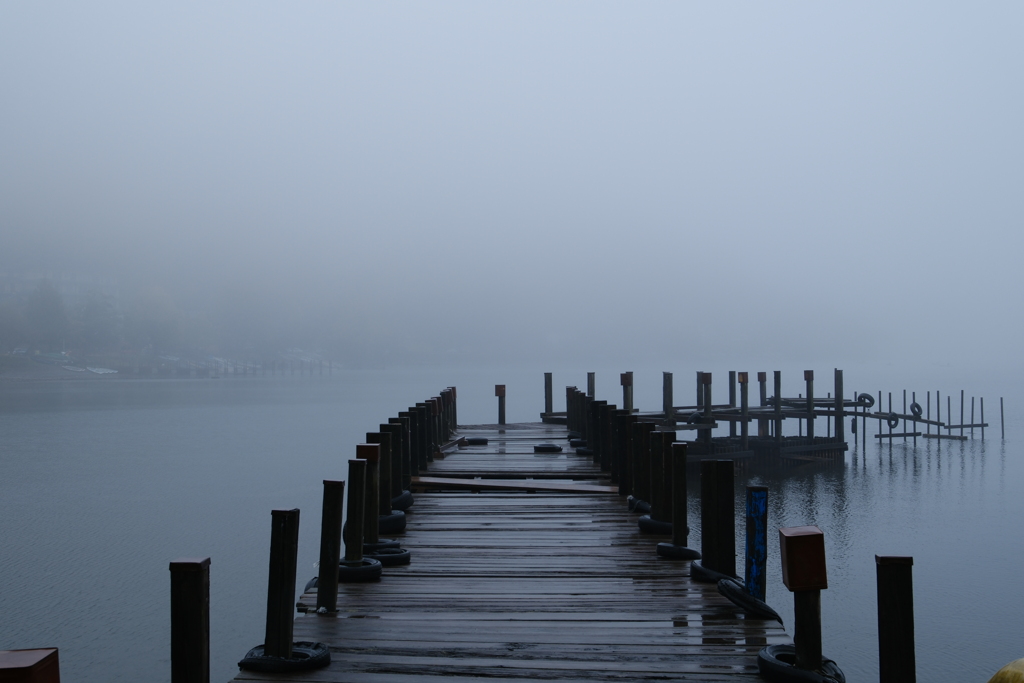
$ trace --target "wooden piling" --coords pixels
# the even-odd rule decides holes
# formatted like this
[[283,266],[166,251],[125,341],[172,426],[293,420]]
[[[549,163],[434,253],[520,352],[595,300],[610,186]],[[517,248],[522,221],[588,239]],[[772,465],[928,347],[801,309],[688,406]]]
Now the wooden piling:
[[[734,408],[737,406],[736,375],[736,371],[728,371],[729,404],[730,408]],[[732,438],[736,437],[736,422],[730,419],[729,424],[729,436]]]
[[973,440],[974,434],[975,412],[975,397],[972,396],[971,403],[971,411],[970,416],[971,420],[970,435]]
[[407,441],[407,453],[403,455],[406,459],[405,464],[410,477],[406,479],[403,473],[403,487],[408,490],[412,476],[419,476],[420,473],[417,446],[416,413],[413,409],[399,413],[398,419],[402,421],[402,424],[406,431],[405,434]]
[[299,524],[299,509],[272,510],[272,529],[264,652],[266,656],[290,659],[292,655],[293,637],[293,623]]
[[[367,506],[368,510],[373,510],[375,515],[380,515],[384,516],[392,514],[391,501],[392,497],[392,474],[391,469],[393,440],[390,429],[383,429],[379,432],[366,432],[366,443],[379,445],[379,461],[376,467],[370,465],[370,470],[377,469],[376,478],[371,470],[369,480],[377,479],[375,488],[376,493],[367,498],[376,499],[368,502]],[[369,535],[366,542],[375,542]],[[388,425],[381,425],[382,429]]]
[[170,562],[171,584],[171,683],[210,683],[209,665],[210,656],[209,643],[209,575],[210,557],[202,558],[181,558]]
[[551,372],[544,372],[545,407],[544,411],[545,415],[550,415],[553,411],[553,381]]
[[345,561],[349,563],[355,563],[363,560],[363,548],[364,540],[363,535],[365,515],[366,460],[348,460],[349,469],[348,474],[347,522],[344,527]]
[[[701,377],[703,388],[704,418],[709,425],[714,421],[713,412],[712,387],[712,373],[708,372],[702,372]],[[709,428],[702,431],[704,441],[709,447],[712,441],[713,429]]]
[[320,551],[317,590],[317,609],[332,612],[337,612],[338,578],[338,569],[341,557],[341,540],[345,481],[324,480]]
[[735,576],[735,520],[733,479],[734,481],[734,464],[732,460],[701,460],[701,545],[702,563],[704,567],[731,576]]
[[[757,377],[759,385],[759,406],[763,407],[767,405],[767,372],[758,372]],[[768,420],[759,418],[758,421],[758,432],[757,434],[759,438],[768,438]]]
[[1000,416],[1001,438],[1005,439],[1004,414],[1004,404],[1003,397],[1000,397]]
[[627,495],[631,493],[632,479],[631,444],[631,426],[635,418],[632,412],[620,409],[615,411],[615,454],[613,472],[613,482],[618,483],[618,495]]
[[388,494],[392,499],[402,494],[404,488],[405,466],[406,462],[405,455],[404,430],[398,418],[390,418],[388,423],[379,425],[380,431],[389,433],[391,437],[390,451],[391,471]]
[[687,514],[688,497],[687,492],[687,444],[683,442],[676,442],[671,445],[672,475],[672,541],[673,545],[680,547],[686,547],[688,537]]
[[781,448],[782,436],[781,399],[782,393],[781,371],[776,370],[773,374],[775,403],[774,410],[776,417],[774,422],[775,434],[776,444]]
[[796,666],[801,669],[814,670],[821,668],[822,660],[820,598],[820,590],[794,591],[794,644],[796,651]]
[[649,452],[650,442],[650,434],[656,425],[644,422],[634,422],[631,426],[632,431],[631,446],[633,465],[633,490],[632,495],[638,500],[650,502],[650,456]]
[[836,414],[835,419],[835,439],[840,442],[845,442],[845,426],[844,385],[843,370],[837,368],[834,371],[834,392],[835,400],[834,409]]
[[876,571],[878,618],[879,664],[879,683],[915,683],[916,677],[912,575],[913,557],[876,556]]
[[763,602],[766,598],[767,536],[768,492],[767,486],[746,486],[746,549],[745,586],[749,594]]
[[806,433],[810,442],[813,442],[815,429],[814,403],[814,375],[813,370],[804,370],[804,376],[806,387],[806,409],[808,416],[806,420],[807,426]]
[[748,392],[748,372],[739,372],[738,379],[740,385],[741,403],[741,446],[742,450],[747,450],[749,446],[749,415]]
[[961,392],[960,403],[960,436],[963,437],[964,435],[964,426],[963,428],[965,414],[964,409],[964,391],[962,388]]
[[676,422],[673,401],[673,374],[670,372],[663,372],[663,403],[664,425],[674,427]]
[[587,372],[587,396],[590,398],[595,398],[595,372]]
[[623,408],[626,410],[633,411],[633,372],[627,372],[621,373],[620,378],[620,383],[622,387],[623,399]]
[[796,666],[801,669],[812,670],[821,669],[822,659],[820,602],[820,590],[827,588],[824,537],[820,529],[813,526],[779,528],[782,573],[784,585],[794,594],[794,644],[796,652]]
[[379,464],[382,448],[379,443],[357,445],[357,459],[366,461],[364,500],[363,527],[363,543],[374,544],[379,543]]
[[986,427],[984,412],[984,397],[979,397],[980,406],[981,428],[981,438],[984,442],[985,434],[985,425]]
[[495,396],[498,397],[498,425],[506,425],[505,408],[505,395],[506,389],[505,385],[495,385]]

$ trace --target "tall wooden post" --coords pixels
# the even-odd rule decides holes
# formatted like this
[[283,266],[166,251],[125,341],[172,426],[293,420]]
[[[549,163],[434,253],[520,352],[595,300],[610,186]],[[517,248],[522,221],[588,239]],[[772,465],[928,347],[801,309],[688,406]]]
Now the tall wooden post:
[[663,372],[663,401],[664,423],[665,425],[674,427],[676,422],[675,417],[675,412],[673,402],[673,376],[671,372]]
[[784,584],[794,594],[794,643],[796,651],[796,668],[811,670],[820,670],[822,663],[820,592],[828,587],[825,561],[824,538],[820,529],[815,526],[783,528],[779,530],[783,579]]
[[840,369],[834,369],[835,385],[835,437],[838,442],[845,442],[845,420],[843,394],[844,394],[843,377],[843,371]]
[[687,512],[688,499],[687,490],[687,444],[683,442],[675,442],[671,446],[673,496],[672,497],[672,542],[674,546],[685,547],[688,539]]
[[767,513],[768,488],[764,486],[746,486],[746,547],[745,586],[748,593],[762,601],[766,599],[767,534]]
[[815,420],[814,411],[814,394],[813,385],[814,375],[813,370],[805,370],[804,375],[806,386],[806,410],[808,414],[807,421],[807,436],[810,442],[814,440],[814,424]]
[[[379,464],[382,447],[380,443],[357,444],[357,459],[366,461],[363,528],[363,544],[375,544],[379,542],[379,507],[380,489]],[[385,435],[376,434],[378,438]],[[390,498],[388,504],[390,508]]]
[[498,425],[506,425],[505,412],[505,394],[506,390],[505,385],[495,385],[495,396],[498,397]]
[[209,575],[210,557],[202,558],[181,558],[170,562],[171,583],[171,683],[210,683],[209,666]]
[[734,464],[732,460],[702,460],[701,464],[701,551],[704,567],[731,576],[735,576],[735,521],[733,481],[734,477]]
[[348,475],[347,522],[344,527],[345,563],[357,563],[363,559],[363,548],[364,540],[363,536],[365,512],[366,460],[348,460],[349,470]]
[[338,578],[338,571],[341,555],[341,541],[343,506],[345,481],[324,480],[320,551],[317,590],[317,611],[337,612]]
[[266,656],[290,659],[292,655],[293,637],[293,621],[299,524],[299,509],[272,510],[272,529],[265,639],[264,644],[264,652]]
[[[729,397],[729,404],[730,408],[735,408],[737,404],[736,385],[737,375],[736,371],[728,371]],[[736,437],[736,422],[731,419],[729,424],[730,430],[730,437]]]
[[740,387],[741,401],[741,448],[746,451],[749,446],[749,429],[748,376],[748,372],[741,372],[737,374]]
[[544,379],[545,405],[544,411],[545,415],[550,415],[553,411],[553,380],[551,372],[544,372]]
[[[701,375],[703,386],[703,392],[704,414],[705,421],[709,426],[713,421],[712,378],[712,373],[704,371]],[[703,430],[703,441],[710,446],[712,439],[712,435],[713,429],[709,428]]]
[[[767,397],[766,382],[767,372],[758,372],[757,377],[759,385],[759,406],[763,407],[767,405]],[[758,418],[758,438],[766,438],[768,435],[768,419]]]
[[878,616],[879,662],[879,683],[915,683],[916,677],[912,575],[913,557],[876,556],[876,569]]
[[[372,499],[368,504],[368,509],[372,509],[374,515],[380,515],[384,516],[392,514],[391,500],[392,478],[392,464],[393,441],[391,432],[386,425],[381,425],[382,430],[376,433],[370,432],[366,433],[366,443],[379,445],[379,459],[376,469],[376,477],[371,471],[370,480],[377,478],[376,487],[376,493],[368,497]],[[371,538],[367,537],[367,542],[376,542]]]
[[622,387],[623,399],[623,408],[626,410],[633,411],[633,372],[625,372],[620,374],[620,383]]
[[587,372],[587,396],[592,399],[595,398],[595,372]]
[[773,375],[775,398],[774,411],[776,416],[775,421],[775,438],[777,443],[781,446],[782,438],[781,395],[782,397],[781,376],[781,371],[774,371]]

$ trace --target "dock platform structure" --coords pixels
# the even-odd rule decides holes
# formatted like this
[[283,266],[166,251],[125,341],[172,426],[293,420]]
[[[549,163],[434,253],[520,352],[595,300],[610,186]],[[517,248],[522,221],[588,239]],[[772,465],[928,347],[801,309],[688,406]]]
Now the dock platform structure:
[[[655,545],[666,538],[638,533],[637,519],[601,464],[569,447],[565,425],[536,423],[524,424],[461,426],[408,483],[415,498],[401,542],[414,556],[407,566],[386,567],[379,582],[339,584],[336,612],[317,613],[317,589],[305,591],[298,600],[293,639],[327,643],[332,659],[327,668],[284,674],[241,671],[235,681],[280,681],[428,683],[452,680],[493,683],[532,680],[557,681],[632,681],[644,679],[706,681],[758,680],[757,652],[767,645],[792,642],[779,622],[748,616],[719,593],[715,584],[691,580],[689,562],[659,558]],[[537,453],[533,447],[542,443],[562,445],[561,452]]]

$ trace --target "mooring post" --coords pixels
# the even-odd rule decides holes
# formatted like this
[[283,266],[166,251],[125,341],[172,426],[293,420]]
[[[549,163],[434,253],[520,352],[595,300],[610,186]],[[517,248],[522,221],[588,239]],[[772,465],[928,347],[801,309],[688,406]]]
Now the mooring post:
[[775,403],[774,404],[774,411],[776,416],[775,421],[775,435],[776,441],[781,448],[782,437],[781,396],[781,371],[776,370],[773,374]]
[[595,459],[599,464],[602,472],[609,472],[611,467],[611,458],[614,446],[612,438],[612,417],[617,408],[614,404],[610,405],[604,402],[604,405],[600,405],[598,411],[598,429],[600,433],[600,440],[601,448],[599,453],[595,453]]
[[974,434],[975,412],[975,397],[972,396],[971,404],[970,425],[971,423],[970,431],[970,435],[973,440]]
[[498,397],[498,425],[506,425],[505,416],[505,401],[506,389],[505,385],[495,385],[495,396]]
[[[356,459],[348,461],[349,468],[348,475],[347,523],[344,528],[345,558],[346,563],[357,563],[363,559],[363,537],[365,510],[366,464],[365,460]],[[357,456],[359,451],[359,445],[357,445]]]
[[627,372],[621,373],[620,378],[620,383],[622,387],[623,399],[623,408],[626,410],[633,411],[633,372]]
[[1003,439],[1005,439],[1004,414],[1004,406],[1003,397],[1000,397],[1000,415],[1001,437]]
[[673,402],[673,374],[670,372],[663,372],[663,403],[664,425],[675,427],[675,412]]
[[[735,408],[737,404],[737,398],[736,385],[737,375],[736,371],[728,371],[729,397],[729,404],[730,408]],[[732,438],[736,437],[736,422],[733,420],[729,420],[729,436]]]
[[985,434],[985,428],[984,401],[984,397],[979,397],[980,406],[981,432],[981,438],[984,442]]
[[356,458],[366,462],[363,523],[363,543],[368,544],[375,544],[379,542],[379,462],[382,449],[381,444],[377,443],[358,444]]
[[293,621],[299,524],[299,509],[272,510],[272,527],[268,593],[264,650],[266,656],[290,659],[292,655],[293,637]]
[[704,415],[708,428],[703,430],[703,440],[709,447],[709,454],[712,441],[712,434],[713,430],[710,426],[714,420],[713,413],[712,388],[712,373],[704,371],[701,375],[703,386]]
[[687,512],[688,499],[687,488],[687,444],[683,442],[674,442],[671,447],[672,473],[672,485],[673,489],[672,500],[672,544],[679,547],[686,547],[688,539]]
[[[390,434],[390,449],[391,475],[387,490],[390,504],[390,500],[401,495],[403,491],[404,467],[404,452],[405,446],[403,436],[402,424],[390,422],[379,424],[380,431]],[[396,418],[389,418],[389,420],[396,420]],[[390,514],[390,510],[385,514]]]
[[806,408],[808,415],[806,420],[807,424],[807,437],[812,443],[814,438],[814,425],[815,417],[814,412],[813,383],[814,375],[813,370],[805,370],[804,375],[806,386],[806,391],[807,395],[806,402]]
[[834,369],[834,375],[835,397],[835,439],[841,443],[845,442],[845,413],[843,396],[844,392],[843,373],[842,369]]
[[595,372],[587,372],[587,396],[590,398],[595,398]]
[[748,392],[748,372],[738,372],[738,379],[740,387],[741,403],[741,448],[746,451],[749,446],[749,427],[748,423],[749,415]]
[[337,612],[338,578],[338,569],[341,557],[341,542],[343,507],[345,481],[324,480],[320,551],[317,587],[317,611]]
[[746,551],[745,586],[748,593],[763,602],[766,598],[767,534],[767,508],[768,490],[767,486],[746,486]]
[[794,594],[794,642],[796,653],[796,666],[801,669],[816,670],[821,668],[822,662],[820,591],[827,588],[827,581],[823,532],[816,526],[779,528],[783,579],[784,585]]
[[664,442],[661,437],[661,432],[651,431],[649,437],[649,469],[647,475],[649,480],[648,484],[649,496],[646,500],[650,503],[651,509],[649,515],[652,520],[669,521],[670,510],[666,509],[663,495],[662,480],[665,464]]
[[964,436],[964,420],[965,416],[964,407],[964,391],[962,388],[961,392],[960,409],[960,436]]
[[409,409],[411,410],[399,412],[398,417],[405,429],[406,452],[403,456],[405,463],[403,475],[403,487],[408,488],[411,482],[411,476],[419,476],[419,465],[416,447],[416,415],[413,409]]
[[926,394],[926,401],[927,405],[926,412],[926,418],[929,422],[926,423],[926,434],[931,434],[931,426],[930,422],[931,418],[931,391],[929,390]]
[[545,415],[550,415],[553,411],[553,381],[551,372],[544,372],[544,379],[545,405],[544,411]]
[[913,557],[881,556],[876,555],[876,569],[878,616],[879,662],[879,683],[914,683],[916,679],[912,575]]
[[699,412],[703,408],[704,400],[704,394],[703,371],[696,371],[696,405]]
[[[370,444],[376,444],[380,445],[378,465],[370,465],[369,480],[376,479],[375,493],[368,496],[367,509],[372,510],[374,515],[388,515],[392,514],[391,499],[392,475],[391,471],[392,449],[393,440],[390,430],[384,429],[376,433],[370,432],[366,433],[366,442]],[[366,542],[377,542],[368,536]],[[376,468],[376,473],[371,471]]]
[[[915,418],[912,422],[913,446],[916,447],[917,445],[917,418],[915,413]],[[912,402],[912,406],[916,404],[916,391],[912,393],[911,398]]]
[[209,668],[209,575],[210,557],[202,558],[181,558],[170,562],[171,585],[171,683],[210,683]]
[[650,435],[654,428],[654,424],[643,422],[633,422],[631,426],[632,432],[631,446],[634,464],[633,473],[633,495],[638,500],[650,503]]
[[733,482],[734,478],[734,464],[732,460],[701,460],[701,545],[702,563],[704,567],[730,576],[735,576],[735,519]]
[[628,458],[628,439],[630,428],[628,418],[633,414],[629,411],[618,409],[612,414],[614,446],[612,462],[612,482],[618,485],[618,495],[627,495],[629,491],[629,476],[630,472]]
[[[763,407],[767,405],[767,390],[766,386],[767,372],[758,372],[757,377],[759,385],[759,406]],[[760,418],[758,420],[758,438],[766,438],[768,435],[768,420]]]

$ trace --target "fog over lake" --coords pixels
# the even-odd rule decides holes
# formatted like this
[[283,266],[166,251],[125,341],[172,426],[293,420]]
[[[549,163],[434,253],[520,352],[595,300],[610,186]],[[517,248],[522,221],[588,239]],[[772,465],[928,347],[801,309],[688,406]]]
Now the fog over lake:
[[[262,619],[268,512],[273,505],[303,506],[303,577],[318,534],[320,482],[378,422],[451,384],[459,385],[460,418],[492,419],[494,383],[508,383],[510,420],[537,420],[543,371],[555,371],[555,401],[597,369],[600,396],[616,401],[617,372],[636,371],[638,407],[659,409],[661,370],[676,372],[676,402],[691,401],[694,370],[711,370],[719,397],[727,371],[784,371],[785,395],[798,394],[800,370],[817,369],[820,396],[831,390],[831,368],[846,369],[846,391],[960,391],[987,398],[988,442],[891,451],[871,443],[847,454],[846,470],[778,484],[791,497],[775,520],[850,525],[851,553],[867,551],[876,532],[889,542],[912,537],[922,560],[940,561],[926,518],[933,513],[974,545],[1005,542],[987,579],[1008,582],[1019,564],[1020,448],[998,438],[999,396],[1007,397],[1007,425],[1020,424],[1024,213],[1024,5],[1015,2],[810,4],[557,2],[551,3],[64,3],[0,5],[0,427],[0,541],[0,648],[56,645],[68,650],[65,681],[139,675],[92,651],[110,646],[93,622],[148,633],[136,646],[165,657],[166,561],[177,555],[211,554],[230,597],[215,598],[215,678],[229,675],[251,633],[230,630],[228,598],[250,623]],[[922,673],[986,679],[1006,654],[1005,638],[991,634],[976,654],[923,664]],[[956,600],[985,606],[963,622],[980,630],[1006,616],[998,596],[973,586]],[[849,671],[874,676],[870,618],[861,614],[848,658]],[[50,591],[48,611],[87,592],[102,583],[72,612],[48,621],[20,594]],[[127,620],[110,603],[143,595],[163,610]],[[924,628],[933,654],[956,647],[956,624]],[[59,582],[64,544],[82,554],[82,576]],[[836,604],[854,607],[871,598],[862,575]],[[273,375],[243,389],[233,371],[269,366]],[[902,537],[868,511],[914,519]],[[126,511],[138,515],[119,546],[117,521]],[[241,559],[217,559],[235,549],[261,568],[247,576]],[[925,586],[954,591],[918,563]],[[187,373],[224,373],[222,388]],[[185,451],[200,480],[177,468]],[[245,469],[250,455],[272,468]],[[927,619],[940,611],[919,596]],[[120,569],[107,575],[103,549]]]

